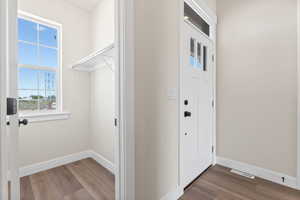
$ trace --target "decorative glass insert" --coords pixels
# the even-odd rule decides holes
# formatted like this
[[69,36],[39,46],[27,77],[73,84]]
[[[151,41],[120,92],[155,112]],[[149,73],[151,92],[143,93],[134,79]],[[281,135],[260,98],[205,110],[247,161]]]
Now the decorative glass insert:
[[207,50],[208,50],[207,46],[203,46],[203,71],[207,71],[207,67],[208,65],[207,61],[208,59],[207,58],[208,54]]
[[190,64],[191,66],[195,66],[196,60],[195,50],[195,46],[196,40],[193,38],[191,38],[190,41]]
[[202,67],[202,47],[201,43],[197,42],[197,65],[196,63],[197,68],[202,69],[203,65]]

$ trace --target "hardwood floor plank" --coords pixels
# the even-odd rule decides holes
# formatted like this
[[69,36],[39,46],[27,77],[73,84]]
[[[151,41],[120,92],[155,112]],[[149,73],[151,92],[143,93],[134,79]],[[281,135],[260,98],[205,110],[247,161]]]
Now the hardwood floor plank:
[[82,189],[70,195],[64,197],[64,200],[96,200],[84,189]]
[[56,187],[62,195],[65,196],[72,194],[82,189],[83,189],[83,187],[69,170],[64,166],[60,167],[58,167],[50,170],[48,171],[48,175],[51,180]]
[[115,188],[114,175],[107,170],[92,159],[85,159],[80,161],[38,173],[21,179],[21,200],[114,200],[115,193],[114,188]]
[[44,171],[46,172],[42,172],[32,175],[30,178],[35,199],[36,200],[63,200],[63,196],[57,188],[49,178],[47,174],[48,174],[48,171]]
[[21,179],[21,200],[115,200],[115,194],[114,187],[115,189],[114,175],[107,170],[92,159],[85,159],[80,161],[38,173]]
[[257,186],[256,191],[259,193],[274,199],[277,200],[300,200],[300,191],[297,191],[287,187],[282,186],[278,184],[275,184],[269,181],[258,178],[257,179]]
[[67,166],[67,167],[78,180],[81,184],[95,199],[104,200],[114,200],[114,191],[112,191],[107,182],[105,182],[97,177],[94,172],[93,172],[84,164],[85,160],[81,161],[79,161],[71,164]]
[[27,176],[28,177],[24,177],[20,179],[21,186],[20,189],[21,196],[21,200],[35,200],[32,188],[31,181],[30,183],[30,178]]
[[253,180],[231,173],[229,168],[222,167],[217,165],[209,169],[202,175],[187,189],[183,195],[180,200],[202,200],[203,198],[209,200],[211,199],[216,200],[300,200],[300,191],[294,190],[290,188],[285,187],[281,185],[273,183],[269,181],[257,178]]
[[83,164],[98,178],[108,185],[111,191],[114,192],[115,188],[115,179],[113,174],[102,166],[98,164],[95,160],[88,158],[90,159],[87,159],[83,160]]
[[182,200],[192,200],[196,199],[201,200],[214,200],[216,197],[217,196],[207,191],[199,189],[195,187],[192,188],[185,194],[184,195],[181,199]]

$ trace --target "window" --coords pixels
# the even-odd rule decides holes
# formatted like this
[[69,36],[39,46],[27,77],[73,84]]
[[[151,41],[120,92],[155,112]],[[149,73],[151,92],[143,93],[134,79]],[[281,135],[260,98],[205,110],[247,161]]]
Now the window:
[[196,40],[193,38],[191,38],[190,41],[190,65],[194,66],[195,64],[195,46]]
[[199,29],[208,36],[210,36],[210,27],[208,23],[200,16],[199,16],[197,12],[186,3],[184,3],[184,12],[185,20],[189,21],[191,23]]
[[18,106],[20,113],[35,113],[61,111],[60,106],[60,69],[60,47],[61,45],[59,41],[60,33],[60,26],[32,17],[23,16],[19,16],[18,21],[18,51],[19,56],[18,61]]

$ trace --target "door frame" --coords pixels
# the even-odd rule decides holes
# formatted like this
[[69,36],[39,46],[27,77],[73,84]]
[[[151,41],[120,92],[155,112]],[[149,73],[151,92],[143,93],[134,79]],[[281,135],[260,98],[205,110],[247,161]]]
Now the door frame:
[[300,190],[300,54],[299,56],[300,50],[300,0],[297,0],[297,189]]
[[182,157],[181,152],[182,154],[181,145],[181,135],[183,132],[183,125],[182,127],[183,121],[182,114],[184,110],[183,104],[184,100],[183,95],[183,69],[184,65],[183,62],[184,48],[183,50],[185,40],[184,35],[184,2],[190,5],[210,26],[210,32],[211,34],[209,38],[213,44],[213,50],[212,50],[214,57],[214,61],[212,66],[213,70],[212,75],[213,73],[213,97],[212,101],[214,101],[213,118],[213,141],[212,143],[214,147],[213,158],[213,165],[217,164],[216,163],[216,104],[216,70],[217,72],[216,65],[216,35],[217,17],[214,11],[209,8],[203,0],[179,0],[180,4],[179,23],[179,31],[180,35],[179,40],[179,64],[180,62],[179,71],[179,97],[178,106],[179,110],[178,117],[179,115],[178,123],[179,125],[178,130],[178,183],[177,187],[182,195],[184,191],[184,186],[182,185],[183,165],[181,157]]
[[115,166],[116,180],[116,200],[135,200],[135,119],[135,106],[134,102],[135,92],[135,84],[134,80],[135,74],[135,58],[134,37],[135,33],[134,24],[135,19],[134,0],[115,0],[115,38],[116,60],[115,81],[116,97],[117,101],[115,107],[116,119],[118,124],[115,130],[116,135],[117,135],[115,143],[117,147],[115,153],[116,162]]
[[7,80],[7,4],[7,0],[0,0],[0,43],[5,45],[0,45],[0,199],[8,199],[8,148],[8,143],[6,123],[6,107],[7,83],[6,78]]
[[[115,0],[115,28],[116,32],[115,36],[116,62],[116,105],[116,115],[117,125],[115,129],[116,138],[115,142],[116,146],[115,155],[116,193],[116,200],[135,200],[135,172],[134,168],[135,164],[135,154],[134,113],[134,41],[134,0]],[[6,11],[12,13],[9,18],[17,17],[17,0],[0,0],[1,9],[0,16],[0,30],[5,30],[0,33],[0,41],[7,43],[7,31],[6,27],[7,21]],[[7,184],[8,176],[7,178],[8,154],[5,147],[8,143],[6,136],[6,128],[1,128],[0,142],[1,146],[0,151],[0,159],[1,163],[0,168],[0,185]],[[7,78],[6,66],[7,64],[7,51],[6,46],[2,45],[0,50],[1,56],[1,61],[0,70],[1,82]],[[0,96],[1,100],[0,112],[6,111],[6,84],[1,84]],[[5,185],[0,191],[0,199],[7,199],[7,192]],[[6,119],[1,119],[0,123],[4,121],[6,125]],[[8,8],[8,1],[12,3]],[[11,200],[18,200],[17,196]]]

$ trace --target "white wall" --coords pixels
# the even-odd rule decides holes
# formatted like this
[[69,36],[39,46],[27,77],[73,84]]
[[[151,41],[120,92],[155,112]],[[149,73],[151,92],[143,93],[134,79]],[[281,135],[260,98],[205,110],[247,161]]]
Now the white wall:
[[136,16],[135,21],[136,25],[135,37],[136,48],[135,85],[135,109],[136,159],[136,199],[151,200],[157,200],[176,188],[177,182],[177,158],[178,104],[177,100],[168,100],[167,93],[168,88],[177,88],[179,64],[178,55],[178,41],[179,37],[178,26],[179,1],[169,0],[162,1],[158,0],[141,0],[135,2],[135,8]]
[[23,166],[52,159],[74,153],[89,149],[89,139],[88,135],[90,131],[89,125],[90,75],[87,73],[78,72],[68,69],[69,65],[88,54],[91,48],[89,15],[81,10],[61,0],[19,0],[19,8],[24,11],[61,23],[63,27],[63,81],[63,110],[72,112],[70,120],[48,122],[38,123],[34,123],[20,129],[20,165]]
[[115,16],[114,5],[114,0],[99,0],[99,2],[97,6],[92,11],[91,15],[92,19],[91,18],[92,24],[92,40],[93,44],[92,47],[95,51],[96,50],[103,48],[109,45],[114,42],[114,37],[115,33],[114,29],[115,23],[114,18],[115,20],[114,14]]
[[169,100],[167,96],[168,89],[173,88],[177,89],[179,84],[179,21],[178,17],[180,12],[179,7],[179,1],[169,0],[162,1],[158,0],[140,0],[135,2],[135,46],[136,56],[135,60],[136,64],[135,69],[135,107],[136,161],[136,199],[151,200],[158,200],[170,192],[176,190],[178,179],[178,162],[177,158],[178,150],[178,100]]
[[[114,130],[115,95],[114,73],[110,67],[105,67],[91,73],[91,136],[90,140],[91,140],[92,149],[105,158],[114,163],[114,141],[115,137]],[[106,47],[114,42],[114,5],[114,1],[110,0],[101,0],[92,13],[92,33],[93,49],[96,50]]]
[[246,1],[234,0],[218,0],[217,4],[218,24],[218,72],[217,77],[218,85],[217,144],[219,156],[243,162],[279,172],[292,176],[296,176],[296,147],[297,138],[296,124],[297,100],[296,96],[297,84],[297,0],[250,0]]
[[205,2],[212,11],[216,12],[217,8],[217,0],[198,0],[196,1],[201,1]]

